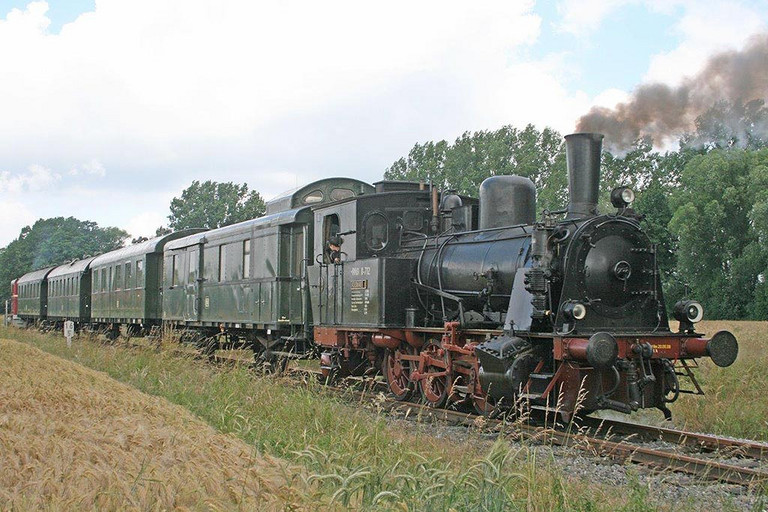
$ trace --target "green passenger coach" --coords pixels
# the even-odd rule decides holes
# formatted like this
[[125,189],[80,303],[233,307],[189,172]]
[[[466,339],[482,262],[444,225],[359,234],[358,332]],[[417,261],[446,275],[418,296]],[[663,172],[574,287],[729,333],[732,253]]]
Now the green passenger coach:
[[92,257],[82,260],[78,260],[58,266],[48,274],[48,320],[56,322],[71,320],[80,324],[89,322],[91,317],[91,281],[90,264],[96,258]]
[[163,308],[164,320],[178,326],[196,327],[209,336],[225,331],[230,338],[251,344],[257,348],[273,349],[287,341],[307,339],[312,320],[309,302],[307,265],[313,265],[313,220],[312,207],[375,192],[373,187],[358,180],[343,178],[332,178],[315,182],[268,202],[266,216],[178,239],[166,245],[164,253]]
[[48,301],[47,303],[48,291],[48,283],[46,277],[55,267],[46,267],[26,274],[18,279],[18,316],[24,320],[34,322],[43,320],[47,317]]
[[113,327],[122,324],[133,331],[159,324],[162,318],[162,304],[160,295],[162,275],[162,252],[167,242],[201,230],[185,230],[155,238],[98,256],[91,263],[92,280],[91,303],[92,322]]

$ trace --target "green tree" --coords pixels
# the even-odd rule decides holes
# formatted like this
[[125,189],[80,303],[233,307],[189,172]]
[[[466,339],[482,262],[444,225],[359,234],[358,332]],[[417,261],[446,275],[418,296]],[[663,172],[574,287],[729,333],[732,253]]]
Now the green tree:
[[246,184],[239,185],[231,182],[221,183],[210,181],[200,182],[196,180],[186,189],[182,192],[181,197],[174,198],[170,205],[169,225],[174,231],[189,228],[206,228],[210,229],[229,225],[246,220],[262,216],[265,211],[265,204],[259,193],[255,191],[249,192]]
[[515,174],[530,178],[537,187],[537,202],[539,209],[561,209],[567,201],[565,159],[562,136],[557,132],[548,128],[540,131],[530,124],[521,130],[507,125],[495,131],[465,132],[451,144],[444,141],[416,144],[409,152],[408,156],[398,160],[385,170],[384,179],[409,180],[431,182],[441,189],[454,189],[463,194],[476,196],[481,182],[489,176]]
[[679,278],[691,287],[691,295],[702,301],[711,318],[746,318],[759,316],[758,304],[765,310],[764,277],[768,260],[765,242],[767,238],[768,215],[768,150],[752,151],[718,149],[693,158],[684,169],[681,179],[681,186],[670,202],[674,212],[669,227],[679,239],[678,268]]
[[69,261],[110,251],[119,248],[128,237],[126,231],[113,227],[101,228],[95,222],[78,220],[72,217],[58,217],[47,219],[40,219],[31,226],[27,226],[22,229],[18,238],[10,243],[0,254],[0,284],[0,301],[10,298],[10,281],[26,273],[36,269],[59,264]]

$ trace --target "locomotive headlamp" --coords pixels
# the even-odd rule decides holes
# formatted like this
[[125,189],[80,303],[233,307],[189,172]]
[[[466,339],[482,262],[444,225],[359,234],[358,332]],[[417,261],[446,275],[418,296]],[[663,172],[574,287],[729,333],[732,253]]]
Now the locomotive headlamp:
[[691,300],[686,300],[684,301],[678,301],[675,305],[673,313],[675,318],[679,321],[684,322],[696,323],[702,320],[704,312],[703,308],[699,302]]
[[635,193],[631,188],[622,186],[614,188],[611,193],[611,202],[614,207],[619,208],[624,208],[630,205],[635,199]]
[[586,317],[587,310],[585,305],[577,302],[569,302],[563,306],[563,313],[566,318],[574,320],[581,320]]

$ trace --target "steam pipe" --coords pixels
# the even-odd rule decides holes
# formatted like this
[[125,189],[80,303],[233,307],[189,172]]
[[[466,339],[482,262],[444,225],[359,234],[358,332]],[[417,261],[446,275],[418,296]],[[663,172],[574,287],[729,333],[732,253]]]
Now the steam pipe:
[[575,133],[565,136],[569,189],[569,201],[566,218],[578,218],[596,215],[599,191],[600,171],[600,163],[603,135],[596,133]]

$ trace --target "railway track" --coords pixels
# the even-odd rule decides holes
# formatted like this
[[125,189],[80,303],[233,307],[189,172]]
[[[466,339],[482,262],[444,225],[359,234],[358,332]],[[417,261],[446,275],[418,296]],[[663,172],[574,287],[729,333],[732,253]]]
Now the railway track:
[[[508,423],[498,419],[491,419],[468,413],[446,409],[435,409],[423,404],[406,403],[387,398],[376,402],[382,409],[407,417],[440,421],[455,425],[480,426],[518,435],[523,439],[584,450],[594,455],[609,457],[619,462],[640,464],[658,471],[672,470],[699,478],[744,486],[768,485],[768,467],[755,468],[718,460],[710,455],[740,458],[757,463],[768,461],[768,444],[739,440],[660,427],[610,420],[587,418],[571,425],[545,426],[535,422],[518,422]],[[645,439],[662,440],[675,446],[699,450],[694,454],[649,447],[638,443],[641,437]],[[357,391],[355,396],[358,400],[374,396],[369,392]]]
[[[435,409],[422,404],[397,401],[387,397],[381,398],[386,389],[382,382],[371,379],[357,379],[345,387],[328,386],[329,391],[339,392],[358,401],[377,398],[376,405],[385,411],[404,417],[443,422],[454,425],[482,426],[517,436],[523,439],[560,446],[577,448],[597,456],[608,457],[622,463],[635,463],[660,471],[678,471],[701,479],[745,486],[768,485],[768,467],[749,467],[719,460],[715,457],[736,458],[758,464],[768,461],[768,444],[621,421],[595,418],[582,418],[570,425],[544,425],[534,422],[509,422],[448,409]],[[204,357],[221,364],[237,364],[254,366],[253,358],[232,353],[223,352]],[[653,448],[641,443],[648,440],[661,441],[696,453],[682,453],[678,450]],[[320,371],[304,368],[288,367],[288,373],[320,379]],[[150,344],[129,341],[128,346],[143,348],[157,348]],[[173,352],[187,356],[195,355],[194,351],[180,347]]]

